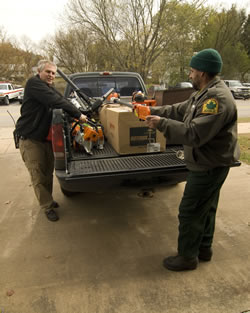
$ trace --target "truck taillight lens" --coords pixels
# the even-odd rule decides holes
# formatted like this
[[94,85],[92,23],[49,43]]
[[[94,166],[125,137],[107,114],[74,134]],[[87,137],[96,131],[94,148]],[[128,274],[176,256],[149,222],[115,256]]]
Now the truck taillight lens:
[[100,72],[100,75],[105,76],[111,75],[112,73],[113,72],[103,71],[105,72]]
[[63,133],[63,128],[62,124],[54,124],[52,127],[52,140],[53,150],[55,158],[64,158],[65,156],[64,138]]

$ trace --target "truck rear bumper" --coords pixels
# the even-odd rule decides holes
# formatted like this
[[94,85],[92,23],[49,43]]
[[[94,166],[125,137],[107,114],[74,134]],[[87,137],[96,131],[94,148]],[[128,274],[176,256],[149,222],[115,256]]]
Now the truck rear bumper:
[[100,175],[80,176],[82,175],[77,176],[65,175],[65,172],[61,171],[57,171],[56,175],[62,189],[72,192],[81,192],[100,191],[110,189],[119,188],[123,186],[141,186],[166,185],[176,184],[181,182],[186,181],[187,174],[188,170],[184,167],[183,169],[173,169],[166,171],[153,172],[149,173],[143,172],[134,173],[129,172],[125,173]]
[[175,184],[186,180],[187,170],[184,161],[180,159],[176,156],[176,151],[167,152],[154,154],[131,155],[125,156],[118,156],[106,158],[89,158],[81,160],[70,161],[67,171],[60,170],[56,170],[56,175],[62,189],[73,192],[80,192],[107,189],[125,185],[127,186],[133,184],[143,185],[162,184]]

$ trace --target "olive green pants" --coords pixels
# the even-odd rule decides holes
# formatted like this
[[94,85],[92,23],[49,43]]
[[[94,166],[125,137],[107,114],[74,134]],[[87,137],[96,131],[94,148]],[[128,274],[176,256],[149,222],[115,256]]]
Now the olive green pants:
[[212,246],[215,227],[215,222],[217,207],[219,199],[220,190],[229,172],[229,167],[220,167],[204,172],[198,172],[190,171],[188,175],[184,193],[179,208],[179,226],[178,249],[178,254],[185,257],[194,257],[198,256],[200,247],[208,248]]
[[53,187],[54,156],[53,153],[51,142],[41,142],[34,140],[28,139],[24,140],[20,139],[19,143],[19,147],[22,158],[29,172],[36,197],[38,201],[41,208],[45,210],[51,208],[53,201],[52,193]]

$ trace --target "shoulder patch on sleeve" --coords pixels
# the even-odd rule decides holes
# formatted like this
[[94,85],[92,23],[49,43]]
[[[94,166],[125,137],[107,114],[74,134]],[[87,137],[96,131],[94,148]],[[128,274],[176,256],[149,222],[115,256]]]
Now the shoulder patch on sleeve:
[[218,112],[218,108],[219,104],[217,99],[213,98],[211,98],[207,99],[203,104],[202,111],[203,114],[217,114]]

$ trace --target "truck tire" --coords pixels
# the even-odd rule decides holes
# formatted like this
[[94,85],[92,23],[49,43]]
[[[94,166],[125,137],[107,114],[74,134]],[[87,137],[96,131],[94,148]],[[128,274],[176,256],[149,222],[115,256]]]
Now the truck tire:
[[232,94],[234,99],[236,99],[235,93],[232,91],[231,92]]
[[4,105],[9,105],[9,99],[7,95],[4,99]]

